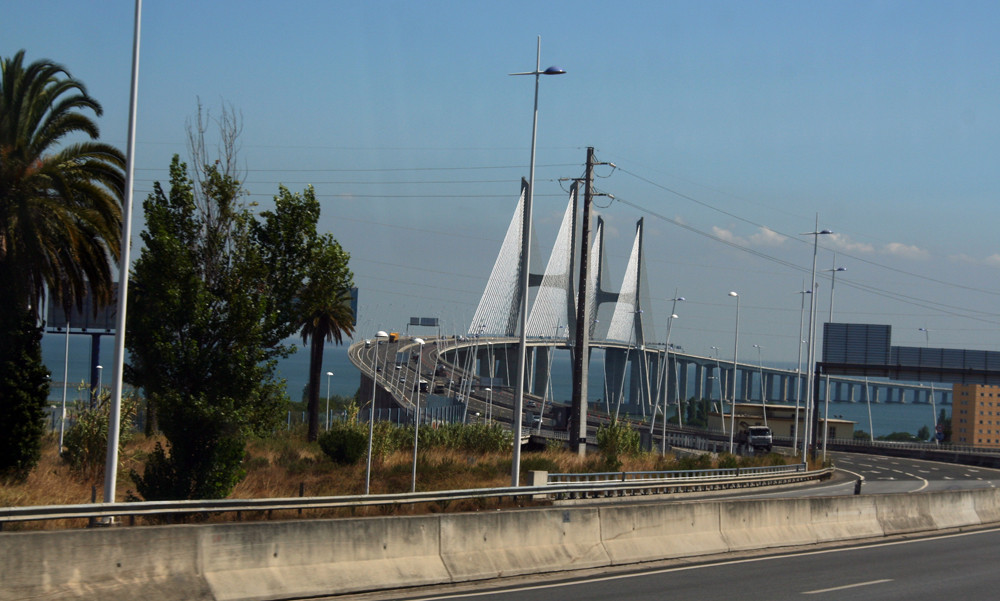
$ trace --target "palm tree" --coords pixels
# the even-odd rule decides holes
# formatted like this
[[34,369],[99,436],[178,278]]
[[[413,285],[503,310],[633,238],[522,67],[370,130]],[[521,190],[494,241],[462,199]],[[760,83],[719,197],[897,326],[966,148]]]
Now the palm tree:
[[[100,104],[88,94],[84,85],[71,77],[63,66],[43,59],[25,66],[23,49],[10,59],[0,58],[0,290],[4,290],[4,306],[39,312],[47,288],[53,300],[68,308],[74,304],[81,308],[88,290],[95,295],[96,306],[110,302],[113,291],[111,260],[119,257],[125,158],[118,149],[98,141],[99,127],[83,112],[91,111],[99,117],[103,111]],[[61,141],[82,134],[91,139],[56,148]]]
[[351,294],[350,289],[352,276],[347,266],[349,256],[328,233],[321,238],[309,270],[309,279],[300,297],[301,317],[303,343],[310,343],[310,358],[307,408],[308,414],[308,441],[314,441],[318,438],[319,426],[319,393],[325,340],[342,344],[344,335],[351,336],[354,330],[354,317],[351,305]]
[[[41,363],[39,317],[47,287],[53,300],[67,309],[74,304],[81,308],[89,289],[95,295],[95,307],[110,302],[113,286],[110,261],[119,257],[122,199],[124,187],[124,155],[112,146],[97,142],[99,129],[84,111],[102,115],[101,105],[88,95],[83,84],[73,79],[64,67],[43,59],[25,66],[23,49],[12,58],[0,58],[0,340],[4,341],[0,356],[0,423],[4,423],[6,435],[0,450],[0,474],[23,478],[37,462],[44,428],[44,413],[48,392],[47,371]],[[64,139],[82,135],[91,139],[56,148]]]

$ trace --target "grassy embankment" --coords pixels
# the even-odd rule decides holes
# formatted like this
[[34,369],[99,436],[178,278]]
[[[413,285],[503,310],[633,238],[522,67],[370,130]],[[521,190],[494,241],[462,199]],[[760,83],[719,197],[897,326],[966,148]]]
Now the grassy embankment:
[[[247,475],[237,486],[229,498],[268,498],[306,496],[359,495],[364,491],[365,461],[345,466],[334,463],[323,454],[318,445],[304,443],[304,432],[292,430],[266,440],[256,440],[249,445],[245,465]],[[95,486],[98,500],[102,498],[103,481],[99,473],[82,473],[71,470],[56,453],[56,438],[46,438],[42,460],[25,482],[0,484],[0,507],[89,503]],[[432,449],[419,452],[417,490],[445,490],[510,486],[510,454],[473,454],[466,452]],[[513,505],[511,500],[482,499],[447,503],[364,508],[356,510],[311,510],[308,515],[328,517],[480,510]],[[522,484],[528,471],[537,469],[560,473],[607,471],[601,454],[594,452],[582,458],[563,450],[522,453]],[[408,493],[411,483],[412,453],[411,449],[393,453],[372,466],[371,493]],[[670,454],[662,457],[655,453],[644,453],[634,457],[623,457],[622,471],[701,469],[715,467],[709,458],[680,458]],[[128,475],[131,470],[142,471],[144,458],[162,439],[136,436],[123,452],[117,489],[118,500],[123,502],[134,487]],[[74,527],[81,525],[63,521],[8,525],[4,530]],[[780,460],[777,455],[740,458],[741,465],[766,465]],[[297,511],[288,511],[270,517],[297,517]],[[237,519],[232,513],[212,518],[222,521]],[[264,516],[241,515],[240,519],[260,519]]]

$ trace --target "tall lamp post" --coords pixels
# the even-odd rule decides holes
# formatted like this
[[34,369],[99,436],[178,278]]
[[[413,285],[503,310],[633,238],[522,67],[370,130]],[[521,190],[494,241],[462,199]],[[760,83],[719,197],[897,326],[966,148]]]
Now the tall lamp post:
[[719,406],[720,412],[720,420],[722,427],[723,434],[725,435],[726,431],[724,404],[724,386],[722,376],[721,366],[719,356],[719,347],[715,346],[709,347],[714,351],[715,355],[717,368],[716,371],[716,378],[719,384],[720,402]]
[[[666,411],[669,398],[669,346],[671,328],[673,319],[679,318],[675,311],[677,302],[681,302],[687,300],[683,297],[676,296],[677,291],[675,288],[675,297],[671,299],[672,303],[671,311],[668,319],[666,337],[664,346],[663,379],[663,417],[661,447],[661,454],[665,454]],[[650,430],[651,436],[654,431],[656,415],[655,408],[654,408]],[[657,386],[659,391],[660,379],[658,374],[658,378]],[[660,397],[659,392],[656,397]],[[657,399],[657,404],[659,403],[659,399]]]
[[[830,375],[826,373],[824,412],[824,425],[823,448],[822,454],[824,461],[826,460],[829,429],[828,425],[830,397],[831,388],[830,383]],[[828,322],[832,323],[833,319],[834,297],[836,273],[846,271],[847,267],[836,267],[836,256],[834,253],[834,259],[833,268],[824,271],[831,272],[831,287],[830,302]]]
[[[809,335],[809,342],[807,356],[807,400],[806,404],[807,420],[807,441],[811,442],[815,434],[811,419],[808,417],[813,409],[814,399],[813,381],[815,372],[815,339],[816,285],[816,265],[819,235],[829,235],[835,233],[828,229],[818,230],[818,216],[817,214],[815,231],[799,234],[814,236],[814,249],[811,273],[811,284],[810,288],[812,292],[810,302]],[[815,458],[815,445],[811,451]],[[802,450],[805,454],[806,447]]]
[[762,367],[762,360],[761,356],[762,346],[755,344],[752,346],[757,349],[758,355],[758,363],[762,402],[762,410],[764,425],[767,426],[766,407],[766,392]]
[[333,375],[333,371],[326,372],[327,378],[326,410],[326,430],[329,430],[331,414],[330,416],[330,386],[331,378]]
[[[104,503],[115,503],[120,432],[120,423],[125,351],[126,317],[130,259],[135,153],[141,23],[142,1],[135,0],[134,27],[128,127],[126,154],[126,172],[121,219],[122,224],[119,266],[114,362],[112,376],[112,387],[109,402],[108,432],[106,450],[104,478]],[[114,519],[109,517],[105,523],[112,523]]]
[[[663,402],[663,415],[661,427],[661,455],[665,455],[666,425],[667,420],[666,413],[669,397],[669,373],[670,369],[669,362],[670,336],[672,321],[679,317],[673,310],[676,306],[676,301],[685,301],[684,297],[678,297],[673,299],[672,311],[668,319],[667,330],[664,349],[664,379]],[[655,423],[655,411],[654,409],[650,432],[652,434]],[[680,424],[680,409],[678,406],[679,426]]]
[[412,341],[418,345],[418,358],[414,388],[414,405],[415,409],[414,416],[415,420],[414,435],[413,456],[411,492],[415,492],[419,430],[420,416],[419,412],[420,392],[419,384],[422,361],[422,349],[425,343],[423,339],[418,337]]
[[514,394],[513,421],[514,438],[512,464],[512,486],[517,487],[519,483],[520,457],[520,441],[522,429],[523,399],[526,356],[526,331],[528,311],[527,307],[529,288],[529,243],[531,227],[531,208],[534,189],[534,179],[538,110],[539,75],[556,75],[565,74],[564,70],[552,65],[544,71],[540,70],[540,36],[537,37],[536,66],[535,71],[512,73],[508,75],[531,75],[535,76],[533,121],[530,158],[528,190],[524,200],[519,281],[520,331],[518,347],[518,356],[516,386]]
[[[798,338],[798,355],[797,353],[795,412],[793,439],[793,457],[797,452],[798,448],[797,444],[799,432],[800,403],[802,384],[801,380],[802,346],[805,341],[803,338],[803,331],[804,303],[806,294],[811,294],[812,290],[802,290],[797,294],[800,294],[800,324]],[[807,444],[807,440],[803,434],[803,456]],[[802,428],[803,433],[807,430],[807,428]]]
[[383,339],[388,339],[388,334],[384,331],[379,330],[374,336],[375,344],[373,351],[374,352],[372,376],[373,383],[372,388],[372,394],[370,404],[369,427],[369,432],[367,448],[366,475],[365,486],[365,494],[368,495],[370,491],[370,483],[372,456],[373,428],[374,428],[374,409],[376,398],[376,392],[378,373],[378,356],[379,346]]
[[733,377],[732,380],[732,396],[729,450],[730,454],[734,454],[735,409],[736,407],[736,386],[738,367],[738,345],[740,305],[740,298],[738,293],[734,291],[729,291],[728,296],[736,298],[736,320],[734,342]]

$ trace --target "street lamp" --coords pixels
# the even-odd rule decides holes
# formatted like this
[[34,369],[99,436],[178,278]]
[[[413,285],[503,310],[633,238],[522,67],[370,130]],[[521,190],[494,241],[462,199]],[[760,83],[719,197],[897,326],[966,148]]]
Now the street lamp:
[[[686,300],[684,297],[676,296],[677,291],[675,288],[675,297],[671,299],[672,303],[671,311],[668,319],[666,337],[664,347],[664,361],[661,367],[664,373],[662,380],[657,374],[657,406],[659,403],[659,391],[660,381],[663,380],[663,407],[662,411],[663,415],[661,454],[665,454],[666,411],[669,398],[669,344],[672,320],[678,318],[675,312],[677,302],[681,302]],[[650,435],[654,432],[656,412],[654,407],[650,429]]]
[[757,349],[758,355],[759,376],[760,380],[762,403],[762,409],[764,424],[767,427],[766,406],[766,393],[763,373],[762,368],[762,361],[761,356],[762,346],[755,344],[752,346]]
[[531,144],[528,189],[524,200],[522,226],[519,283],[520,328],[516,384],[512,420],[514,437],[511,478],[513,487],[519,486],[520,455],[520,442],[522,426],[524,383],[527,343],[526,339],[529,289],[529,263],[531,224],[531,208],[534,189],[534,178],[538,112],[538,95],[540,75],[558,75],[566,73],[562,69],[552,66],[543,71],[540,68],[540,36],[537,37],[536,66],[535,71],[512,73],[508,75],[535,75],[533,122]]
[[[802,384],[801,379],[802,345],[805,341],[803,338],[803,327],[804,305],[805,295],[813,293],[811,290],[802,290],[797,293],[800,294],[800,323],[798,339],[798,349],[796,375],[796,387],[794,431],[792,439],[793,445],[793,457],[796,453],[798,448],[797,444],[799,431],[800,399]],[[803,434],[803,457],[807,442]],[[801,428],[804,433],[808,428]]]
[[492,420],[492,387],[488,387],[484,389],[488,396],[488,408],[486,416],[486,422],[491,424]]
[[[811,283],[810,290],[814,292],[811,297],[809,328],[809,341],[807,357],[807,401],[806,405],[807,419],[807,442],[815,435],[809,415],[813,408],[814,398],[813,384],[815,363],[815,338],[816,284],[816,265],[819,235],[829,235],[835,233],[828,229],[818,230],[818,215],[817,213],[815,231],[799,234],[814,236],[814,249],[811,273]],[[805,461],[805,447],[802,454]],[[815,458],[815,448],[813,447],[813,455]]]
[[[633,337],[636,330],[636,316],[644,312],[640,309],[633,310],[633,320],[626,349],[625,361],[625,365],[627,368],[631,351]],[[625,372],[623,367],[619,394],[617,401],[614,421],[617,422],[620,414],[620,408],[624,395]]]
[[414,405],[415,409],[414,416],[415,417],[412,476],[411,488],[411,492],[415,492],[417,461],[418,441],[420,417],[419,412],[420,391],[419,384],[422,361],[422,349],[425,343],[423,339],[418,337],[413,340],[419,347],[415,381],[414,384],[415,400]]
[[[827,423],[829,416],[830,390],[830,375],[826,373],[826,388],[824,412],[823,458],[825,463],[827,452],[827,444],[829,432],[829,427]],[[836,267],[836,254],[834,254],[834,259],[833,268],[824,271],[831,272],[831,289],[829,313],[828,322],[833,323],[834,294],[836,277],[836,273],[846,271],[847,267]]]
[[[661,455],[665,455],[666,425],[667,420],[666,416],[666,412],[669,396],[669,355],[670,343],[669,343],[672,321],[678,318],[678,315],[672,311],[668,319],[667,331],[664,349],[664,367],[663,414],[663,420],[661,426]],[[676,302],[686,300],[682,297],[673,298],[674,303],[672,309],[676,306]],[[681,411],[678,401],[678,419],[679,427],[681,424]],[[650,432],[652,433],[655,422],[655,411],[654,409]],[[675,382],[675,388],[678,383]]]
[[917,331],[921,331],[925,333],[925,347],[929,346],[929,330],[926,328],[922,327],[917,329],[919,330]]
[[330,405],[330,383],[333,372],[330,371],[326,372],[327,378],[327,384],[326,407],[326,430],[329,431],[330,421],[331,417],[329,403]]
[[100,399],[103,383],[103,365],[97,365],[96,367],[98,374],[98,386],[96,390],[97,392],[97,398]]
[[734,453],[735,410],[736,404],[736,384],[738,368],[738,345],[739,323],[739,314],[740,298],[738,293],[734,291],[729,291],[728,296],[736,298],[736,320],[734,342],[733,377],[732,382],[732,398],[731,413],[730,436],[730,447],[729,451],[731,455]]
[[724,403],[724,388],[720,361],[719,356],[719,347],[715,346],[710,347],[714,352],[717,366],[716,373],[716,379],[719,383],[720,405],[719,403],[720,415],[720,419],[723,434],[726,434]]
[[370,404],[369,431],[367,449],[366,475],[365,488],[365,494],[368,495],[370,491],[370,479],[371,473],[372,451],[374,420],[374,409],[376,397],[376,390],[378,374],[378,354],[379,346],[383,339],[388,339],[388,334],[384,331],[380,330],[374,335],[375,345],[373,351],[374,356],[373,360],[372,381],[373,379],[372,394]]

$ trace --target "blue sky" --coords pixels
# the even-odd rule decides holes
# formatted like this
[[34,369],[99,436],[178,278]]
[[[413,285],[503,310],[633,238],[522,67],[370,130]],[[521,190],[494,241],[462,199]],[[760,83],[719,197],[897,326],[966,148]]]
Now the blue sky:
[[[689,300],[678,308],[670,340],[694,352],[733,348],[734,308],[728,290],[741,293],[740,357],[755,357],[757,343],[765,361],[795,361],[800,313],[799,294],[811,263],[814,220],[837,234],[820,239],[819,268],[848,267],[836,280],[835,320],[892,324],[893,343],[1000,350],[1000,204],[1000,41],[1000,5],[989,2],[261,2],[146,1],[143,10],[136,167],[136,240],[142,226],[140,203],[156,180],[165,180],[171,154],[186,156],[185,125],[200,101],[215,114],[224,101],[243,115],[242,157],[250,199],[265,207],[281,182],[296,191],[312,183],[323,206],[322,226],[346,246],[361,293],[360,332],[404,329],[408,316],[439,316],[449,333],[467,329],[513,211],[521,177],[528,175],[533,79],[506,75],[534,68],[536,36],[542,37],[542,68],[555,63],[569,73],[541,81],[535,204],[536,231],[543,265],[566,203],[559,179],[582,175],[587,145],[619,169],[599,171],[598,188],[619,198],[598,209],[610,227],[607,250],[611,281],[620,282],[637,218],[646,217],[646,256],[658,336],[674,290]],[[126,0],[2,2],[0,56],[26,49],[29,60],[48,58],[64,64],[104,106],[103,139],[125,148],[134,3]],[[818,309],[824,320],[830,306],[830,274],[821,274]]]

